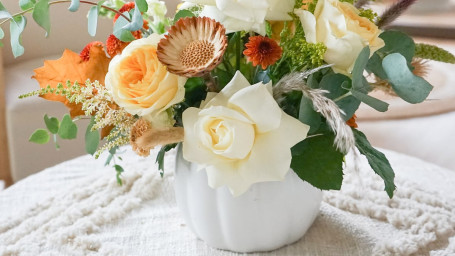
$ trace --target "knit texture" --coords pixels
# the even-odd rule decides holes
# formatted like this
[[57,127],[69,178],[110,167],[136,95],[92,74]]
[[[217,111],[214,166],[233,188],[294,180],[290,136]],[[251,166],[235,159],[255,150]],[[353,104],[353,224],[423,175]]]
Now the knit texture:
[[[0,255],[238,255],[232,252],[217,250],[206,246],[204,242],[197,239],[185,225],[176,205],[172,186],[175,152],[171,151],[165,158],[165,177],[161,178],[154,162],[155,152],[148,158],[140,158],[129,150],[125,150],[121,164],[126,170],[123,176],[124,186],[118,186],[115,179],[115,171],[87,155],[55,166],[26,179],[1,192],[0,197]],[[251,255],[448,255],[455,255],[455,206],[454,191],[455,173],[425,162],[389,151],[385,151],[397,173],[396,183],[398,188],[393,199],[389,200],[383,189],[384,184],[380,178],[371,171],[366,160],[362,158],[358,159],[359,171],[348,164],[345,170],[345,181],[341,191],[325,192],[320,214],[306,235],[298,242],[269,253],[256,253]],[[347,162],[353,162],[352,156]]]

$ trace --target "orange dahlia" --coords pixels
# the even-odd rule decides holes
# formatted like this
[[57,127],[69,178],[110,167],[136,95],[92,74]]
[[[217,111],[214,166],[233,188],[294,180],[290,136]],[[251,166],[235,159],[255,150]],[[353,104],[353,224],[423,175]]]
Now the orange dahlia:
[[248,61],[252,62],[254,66],[261,65],[262,69],[266,69],[268,66],[273,65],[276,61],[280,59],[282,54],[282,50],[276,41],[267,37],[261,36],[254,36],[249,38],[249,42],[245,44],[246,48],[243,53],[244,55],[248,57]]
[[106,49],[109,56],[113,57],[116,55],[121,54],[121,53],[125,47],[129,44],[128,42],[124,42],[120,40],[112,34],[111,34],[106,41]]
[[200,77],[214,69],[222,60],[225,51],[227,47],[227,39],[224,26],[212,19],[205,17],[189,17],[180,19],[168,32],[170,32],[158,43],[158,57],[161,63],[167,66],[169,72],[182,76],[189,77]]
[[89,43],[83,48],[79,55],[83,61],[89,61],[90,57],[90,51],[91,47],[95,45],[95,46],[99,46],[104,47],[104,44],[102,42],[98,41],[94,41]]
[[355,114],[345,123],[349,126],[353,128],[358,128],[358,126],[356,122],[356,118],[357,118]]

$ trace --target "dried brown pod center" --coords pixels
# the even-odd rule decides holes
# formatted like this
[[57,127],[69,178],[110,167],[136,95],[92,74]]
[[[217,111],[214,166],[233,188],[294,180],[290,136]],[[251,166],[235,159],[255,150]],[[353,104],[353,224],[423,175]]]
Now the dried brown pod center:
[[215,46],[211,43],[206,40],[198,40],[190,42],[181,52],[180,55],[180,59],[183,66],[187,68],[191,68],[198,67],[206,65],[209,61],[213,59],[215,51]]

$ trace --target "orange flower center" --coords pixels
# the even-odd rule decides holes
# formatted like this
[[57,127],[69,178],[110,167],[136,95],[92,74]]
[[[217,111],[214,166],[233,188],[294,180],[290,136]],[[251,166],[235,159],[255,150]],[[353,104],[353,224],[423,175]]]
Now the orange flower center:
[[213,44],[205,40],[199,40],[191,42],[181,51],[180,56],[181,63],[188,68],[193,68],[203,66],[207,64],[214,57],[215,49]]

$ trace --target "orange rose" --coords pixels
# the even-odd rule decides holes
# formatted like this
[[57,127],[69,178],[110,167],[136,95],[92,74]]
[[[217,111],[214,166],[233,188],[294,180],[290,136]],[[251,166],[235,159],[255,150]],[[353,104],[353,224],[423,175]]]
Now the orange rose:
[[167,111],[175,104],[179,103],[183,100],[185,91],[184,86],[187,79],[168,72],[166,67],[160,63],[157,57],[157,45],[162,37],[153,33],[152,35],[147,38],[138,39],[129,44],[123,51],[121,55],[117,55],[110,61],[108,72],[105,79],[106,87],[112,92],[114,101],[121,107],[131,114],[140,116],[151,122],[154,127],[165,127],[172,126],[174,122],[171,111]]

